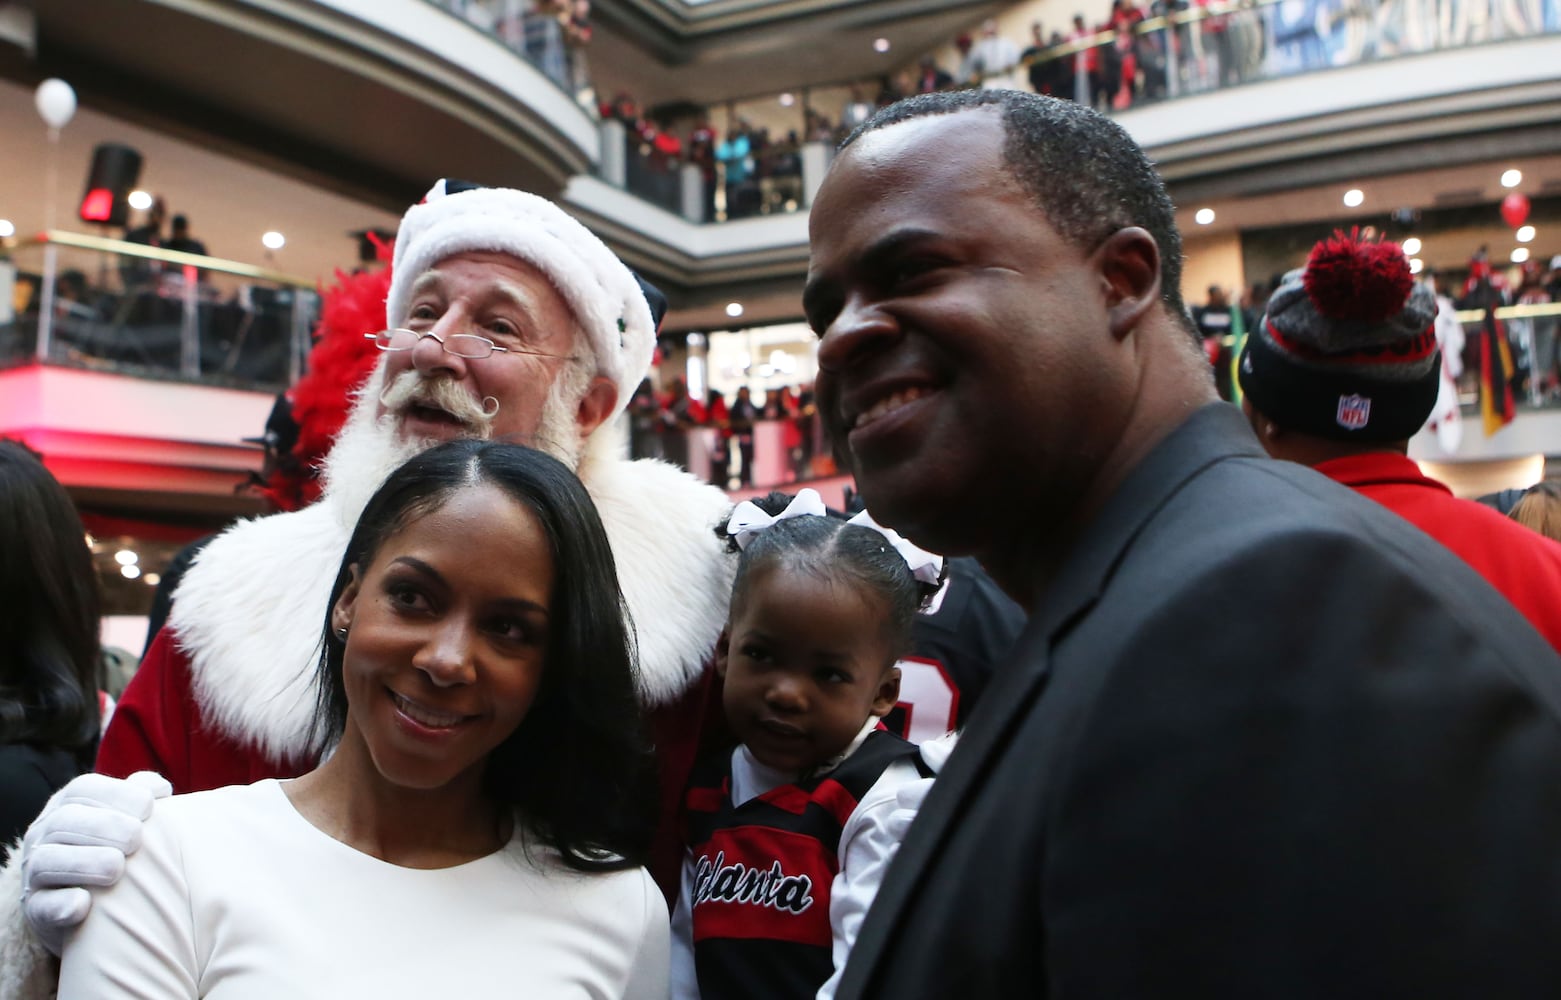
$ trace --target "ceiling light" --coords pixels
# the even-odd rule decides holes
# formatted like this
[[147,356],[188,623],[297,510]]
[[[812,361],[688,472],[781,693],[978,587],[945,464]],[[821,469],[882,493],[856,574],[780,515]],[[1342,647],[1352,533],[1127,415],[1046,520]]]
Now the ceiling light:
[[1402,241],[1401,247],[1406,256],[1412,257],[1420,252],[1422,248],[1422,241],[1417,237],[1409,237]]
[[162,581],[159,573],[152,572],[144,574],[143,578],[143,582],[150,586],[157,586]]
[[1198,225],[1210,225],[1215,219],[1215,213],[1213,209],[1205,207],[1198,210],[1195,214],[1195,220]]
[[1509,188],[1513,188],[1521,184],[1523,175],[1519,169],[1507,169],[1501,176],[1501,183],[1503,187]]
[[1518,247],[1511,252],[1510,259],[1512,263],[1519,264],[1526,262],[1529,259],[1530,253],[1529,249],[1525,247]]
[[1423,268],[1423,261],[1417,257],[1409,259],[1409,268],[1411,274],[1418,274],[1422,272]]
[[10,220],[4,219],[0,219],[0,238],[4,238],[13,236],[15,232],[15,226]]
[[726,306],[725,310],[727,317],[736,318],[742,316],[744,311],[742,304],[737,302],[732,302]]
[[873,43],[874,50],[879,53],[886,53],[890,50],[891,44],[888,38],[882,37],[878,37]]
[[1517,242],[1522,243],[1527,243],[1532,241],[1536,235],[1535,227],[1531,225],[1525,225],[1517,229],[1515,236]]
[[130,207],[137,210],[145,210],[150,208],[153,203],[153,198],[151,194],[145,191],[140,190],[136,190],[129,193],[127,197],[127,202]]
[[274,231],[268,231],[262,235],[261,241],[266,248],[273,250],[281,249],[285,244],[285,237],[280,232]]
[[791,92],[786,92],[779,95],[779,102],[782,107],[792,107],[795,103],[795,97]]
[[120,571],[122,576],[132,580],[137,579],[141,574],[141,569],[137,566],[132,564],[121,566]]
[[138,555],[134,550],[122,549],[116,552],[114,558],[116,562],[122,566],[135,565],[138,561]]
[[1346,191],[1343,196],[1343,204],[1347,207],[1358,207],[1364,202],[1364,195],[1361,190],[1352,188]]

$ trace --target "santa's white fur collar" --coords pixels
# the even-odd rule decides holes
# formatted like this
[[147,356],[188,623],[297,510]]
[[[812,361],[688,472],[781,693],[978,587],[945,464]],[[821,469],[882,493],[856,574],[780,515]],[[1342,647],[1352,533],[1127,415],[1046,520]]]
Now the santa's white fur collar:
[[[334,450],[327,468],[325,496],[310,508],[240,523],[213,540],[199,555],[178,588],[168,624],[190,661],[194,694],[208,724],[273,761],[307,755],[315,695],[314,676],[330,590],[350,533],[377,480],[343,476]],[[724,493],[663,462],[631,461],[617,457],[619,436],[605,429],[590,440],[578,470],[598,508],[615,556],[621,586],[634,623],[639,654],[638,691],[648,708],[676,700],[702,672],[725,621],[734,564],[713,532],[731,506]],[[375,377],[363,392],[377,394],[380,381]]]

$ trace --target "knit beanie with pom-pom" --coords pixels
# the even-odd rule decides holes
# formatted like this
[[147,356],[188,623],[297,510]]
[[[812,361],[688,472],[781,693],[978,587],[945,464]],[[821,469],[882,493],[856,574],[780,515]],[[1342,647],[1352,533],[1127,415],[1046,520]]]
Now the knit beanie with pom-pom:
[[1397,243],[1364,241],[1341,232],[1315,246],[1304,268],[1290,272],[1270,299],[1264,320],[1246,341],[1239,367],[1240,385],[1254,407],[1282,427],[1333,440],[1384,443],[1408,439],[1424,425],[1438,396],[1440,359],[1433,327],[1437,309],[1434,293],[1414,280],[1402,248]]

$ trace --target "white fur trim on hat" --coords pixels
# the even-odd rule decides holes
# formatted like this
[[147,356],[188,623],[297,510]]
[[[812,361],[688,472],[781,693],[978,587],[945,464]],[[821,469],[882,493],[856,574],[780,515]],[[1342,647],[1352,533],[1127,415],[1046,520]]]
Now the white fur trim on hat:
[[566,302],[592,345],[599,372],[617,386],[617,411],[622,411],[650,367],[656,336],[650,308],[632,273],[591,231],[548,200],[516,189],[478,188],[445,194],[446,181],[439,181],[422,202],[405,212],[395,243],[391,286],[387,302],[387,326],[405,325],[413,281],[440,261],[459,253],[488,251],[511,255],[543,271]]

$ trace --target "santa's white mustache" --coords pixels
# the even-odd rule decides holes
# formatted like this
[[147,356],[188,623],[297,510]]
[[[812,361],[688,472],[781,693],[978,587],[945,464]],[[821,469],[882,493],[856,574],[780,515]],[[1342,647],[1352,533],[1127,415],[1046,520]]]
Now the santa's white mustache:
[[389,414],[402,415],[415,405],[441,410],[485,437],[491,430],[492,424],[500,409],[499,401],[493,396],[485,396],[480,404],[452,380],[443,377],[425,378],[417,370],[400,373],[380,394],[379,402]]

